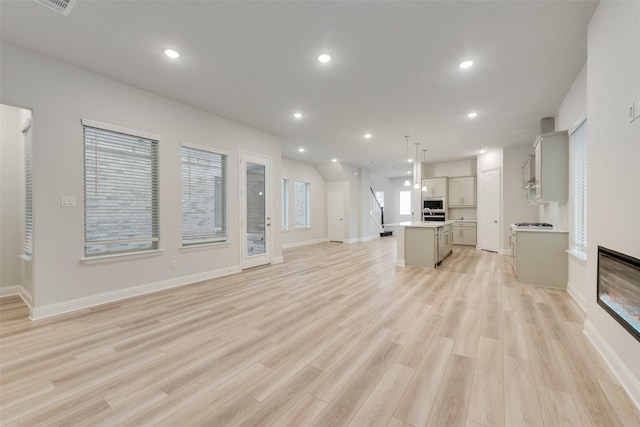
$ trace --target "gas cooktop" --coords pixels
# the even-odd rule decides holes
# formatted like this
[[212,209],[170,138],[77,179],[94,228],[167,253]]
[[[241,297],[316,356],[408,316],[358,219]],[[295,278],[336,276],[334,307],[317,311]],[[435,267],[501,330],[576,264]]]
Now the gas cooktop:
[[521,223],[515,223],[514,225],[518,227],[530,227],[549,228],[553,228],[553,225],[548,223],[535,223],[527,222],[523,222]]

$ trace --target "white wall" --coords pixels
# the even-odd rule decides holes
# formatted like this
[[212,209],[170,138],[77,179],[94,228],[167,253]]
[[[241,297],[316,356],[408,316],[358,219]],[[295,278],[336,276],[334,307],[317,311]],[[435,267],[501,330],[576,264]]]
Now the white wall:
[[22,120],[20,109],[5,105],[0,105],[1,129],[0,149],[1,153],[0,162],[0,231],[1,235],[0,242],[0,287],[7,288],[21,285],[21,276],[20,269],[22,262],[18,257],[24,252],[23,239],[23,219],[24,211],[21,201],[21,192],[23,192],[24,158],[24,146],[21,132]]
[[626,254],[640,259],[640,222],[637,217],[640,210],[640,192],[637,187],[640,182],[640,119],[629,124],[627,108],[632,101],[640,101],[640,56],[638,52],[638,29],[640,25],[640,2],[607,2],[599,3],[589,25],[587,77],[588,159],[588,256],[587,275],[589,290],[585,331],[612,366],[636,403],[640,408],[640,343],[596,303],[597,249],[598,244]]
[[430,163],[422,163],[422,178],[431,177],[439,177],[446,176],[450,177],[463,176],[475,176],[477,169],[477,162],[475,157],[448,162]]
[[534,153],[533,145],[529,144],[507,146],[503,150],[503,214],[501,247],[505,252],[509,252],[509,237],[510,233],[509,228],[511,224],[518,222],[536,222],[538,215],[538,209],[537,205],[528,203],[525,199],[524,191],[522,187],[522,167],[528,156]]
[[[281,177],[289,179],[289,230],[283,230],[281,234],[281,240],[284,248],[299,245],[303,243],[313,243],[327,239],[327,190],[324,180],[315,166],[305,163],[283,158]],[[302,181],[310,183],[310,220],[311,226],[308,228],[295,228],[295,181]],[[277,200],[281,200],[279,196]]]
[[[279,189],[281,173],[281,152],[278,138],[239,124],[100,76],[9,45],[2,45],[2,103],[31,107],[34,117],[34,274],[35,280],[34,303],[37,308],[65,302],[84,297],[78,305],[83,301],[96,301],[98,294],[121,295],[138,286],[175,284],[194,278],[211,277],[236,270],[240,266],[239,223],[239,149],[269,157],[272,161],[272,189]],[[82,264],[84,235],[83,218],[83,170],[82,117],[160,135],[160,245],[164,252],[159,256],[93,265]],[[181,251],[180,144],[183,140],[229,151],[229,244],[196,251]],[[272,233],[272,256],[281,257],[280,233]],[[62,208],[59,201],[60,195],[74,195],[78,206]],[[275,229],[280,228],[280,209],[277,198],[272,209]],[[178,260],[179,269],[171,270],[171,260]]]
[[[556,130],[571,130],[586,117],[587,107],[587,64],[585,63],[564,99],[556,116]],[[587,302],[590,298],[587,276],[587,263],[573,256],[568,256],[568,277],[567,290],[583,309],[586,309]],[[560,204],[542,205],[540,221],[564,223],[569,229],[570,203],[562,203]]]

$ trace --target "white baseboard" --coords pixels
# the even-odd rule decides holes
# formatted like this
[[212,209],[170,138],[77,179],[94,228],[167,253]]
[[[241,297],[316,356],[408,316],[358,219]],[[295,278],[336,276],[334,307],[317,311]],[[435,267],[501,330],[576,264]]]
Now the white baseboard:
[[512,251],[509,249],[500,249],[499,252],[499,254],[503,255],[512,256]]
[[32,307],[30,316],[31,320],[37,320],[91,307],[132,297],[195,283],[237,273],[241,271],[240,265],[225,268],[161,281],[114,291],[37,307]]
[[600,333],[589,320],[585,320],[584,333],[605,361],[638,409],[640,410],[640,382],[619,357],[614,350]]
[[0,297],[16,295],[20,296],[23,301],[31,308],[33,304],[33,298],[31,294],[21,285],[17,285],[13,286],[4,287],[0,288]]
[[344,242],[345,243],[351,244],[356,243],[360,240],[357,238],[351,238],[349,239],[345,239]]
[[406,263],[404,259],[398,259],[397,258],[395,266],[396,264],[396,266],[405,267],[406,265]]
[[364,237],[363,236],[360,240],[361,242],[365,242],[370,241],[375,239],[380,238],[380,237],[379,233],[376,234]]
[[284,257],[282,256],[278,256],[280,257],[273,257],[271,263],[273,264],[277,264],[285,262],[284,261]]
[[328,242],[330,240],[327,238],[323,238],[319,239],[315,239],[306,241],[289,243],[283,244],[282,247],[283,249],[287,249],[296,247],[309,245],[312,244]]
[[567,282],[567,291],[569,294],[582,310],[582,311],[586,313],[586,309],[587,303],[586,299],[577,291],[575,287],[571,282]]

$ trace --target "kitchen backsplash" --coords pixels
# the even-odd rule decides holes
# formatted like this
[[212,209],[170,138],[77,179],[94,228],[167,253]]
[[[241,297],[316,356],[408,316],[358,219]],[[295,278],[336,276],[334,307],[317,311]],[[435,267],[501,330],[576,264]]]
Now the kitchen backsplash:
[[448,218],[446,219],[453,220],[461,219],[472,220],[477,220],[476,208],[449,208]]
[[540,221],[550,223],[556,228],[567,230],[569,226],[568,215],[568,203],[553,202],[545,204],[541,204],[539,208]]

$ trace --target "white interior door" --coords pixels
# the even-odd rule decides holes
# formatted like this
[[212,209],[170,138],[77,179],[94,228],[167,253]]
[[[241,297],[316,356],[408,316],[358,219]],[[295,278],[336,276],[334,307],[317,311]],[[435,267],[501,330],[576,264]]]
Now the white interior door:
[[478,248],[499,253],[500,245],[500,215],[501,195],[500,191],[501,185],[500,181],[501,171],[499,168],[480,172],[478,183],[478,197],[477,201],[478,213]]
[[270,174],[270,160],[262,157],[245,153],[240,153],[241,169],[241,185],[240,189],[241,213],[240,228],[241,232],[242,268],[245,269],[271,263],[271,224],[270,185],[271,181]]
[[344,220],[345,216],[344,203],[344,194],[342,190],[330,190],[328,193],[328,236],[330,241],[340,242],[344,242],[345,229]]

